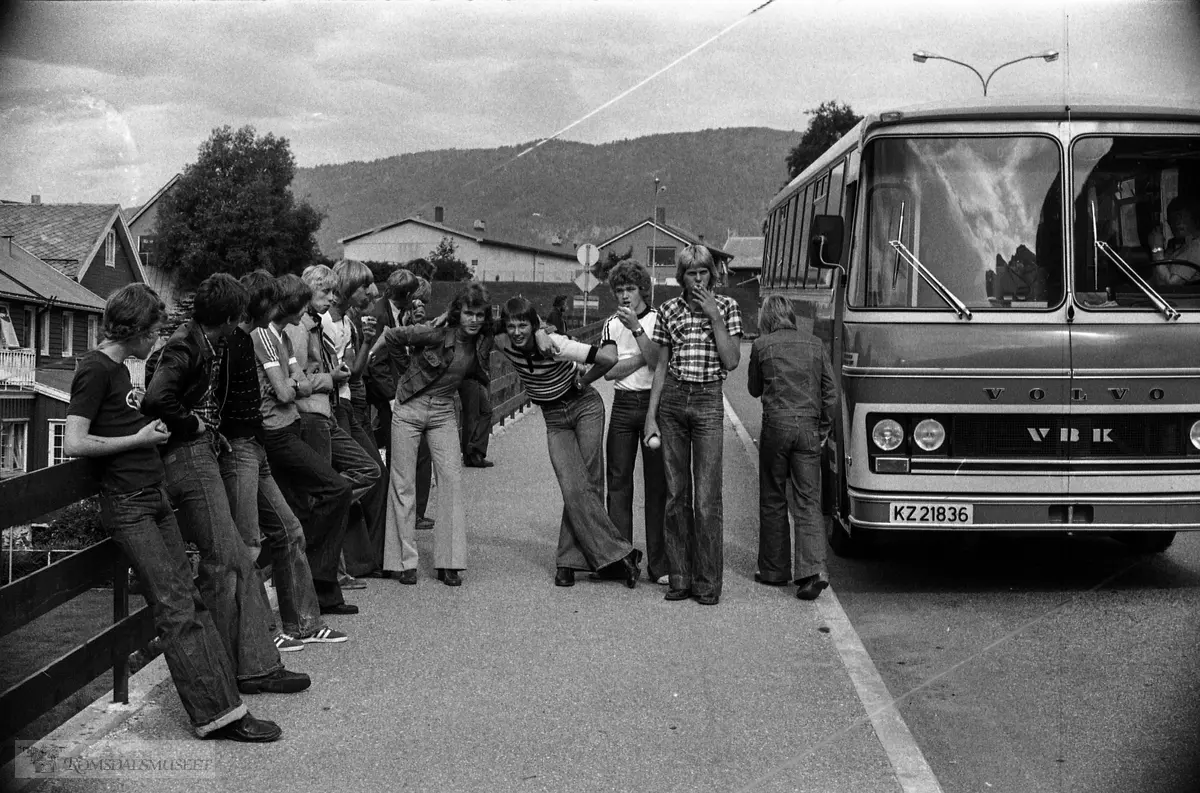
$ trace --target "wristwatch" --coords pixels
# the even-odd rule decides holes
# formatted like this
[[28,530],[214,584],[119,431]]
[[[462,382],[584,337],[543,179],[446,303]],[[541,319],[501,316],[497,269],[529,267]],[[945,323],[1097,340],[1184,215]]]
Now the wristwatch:
[[645,332],[643,328],[639,326],[631,332],[634,337],[639,337],[645,334]]

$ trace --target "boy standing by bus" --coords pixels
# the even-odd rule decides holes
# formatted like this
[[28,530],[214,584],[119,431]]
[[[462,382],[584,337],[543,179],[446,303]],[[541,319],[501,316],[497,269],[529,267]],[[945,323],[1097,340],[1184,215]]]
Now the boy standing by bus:
[[645,427],[646,443],[651,446],[661,433],[668,496],[664,532],[670,579],[665,599],[673,602],[693,597],[703,605],[717,605],[721,594],[723,557],[722,465],[723,461],[723,382],[740,361],[741,314],[735,300],[711,291],[718,275],[710,252],[703,245],[688,245],[678,254],[676,278],[684,293],[663,303],[652,336],[657,362]]
[[[627,260],[615,265],[607,279],[619,306],[603,327],[601,343],[616,345],[618,361],[604,376],[614,383],[614,395],[606,442],[607,507],[610,518],[627,541],[633,540],[633,514],[634,470],[649,405],[656,359],[651,339],[659,313],[645,302],[650,289],[650,273],[637,261]],[[662,449],[643,447],[644,511],[648,579],[666,585],[668,567],[663,535],[666,494]]]
[[65,452],[71,456],[92,458],[94,470],[101,483],[101,520],[130,561],[147,590],[171,676],[196,734],[203,738],[224,738],[241,741],[270,742],[282,736],[278,724],[253,718],[239,697],[231,661],[210,613],[202,604],[164,484],[165,476],[158,448],[172,436],[163,421],[149,419],[140,413],[141,392],[133,388],[125,358],[146,359],[152,348],[166,308],[153,290],[137,282],[117,290],[108,299],[103,318],[104,342],[81,358],[72,382],[65,437]]

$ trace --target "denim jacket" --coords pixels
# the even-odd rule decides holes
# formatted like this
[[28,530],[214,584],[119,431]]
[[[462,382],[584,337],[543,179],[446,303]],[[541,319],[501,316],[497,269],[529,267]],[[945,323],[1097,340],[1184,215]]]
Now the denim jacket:
[[748,389],[751,395],[762,398],[764,424],[774,420],[812,419],[816,421],[822,438],[828,434],[837,400],[829,357],[820,341],[812,335],[788,327],[760,337],[753,342],[748,369]]
[[[398,403],[404,403],[439,378],[454,359],[456,327],[440,327],[424,324],[390,328],[385,331],[384,340],[394,368],[399,373],[396,384],[395,397]],[[492,336],[481,334],[476,337],[476,367],[470,376],[486,387],[490,385],[489,359],[493,344]],[[405,368],[399,368],[403,361]]]
[[146,372],[147,389],[141,408],[144,415],[163,420],[175,440],[186,440],[198,434],[199,421],[191,410],[203,398],[209,387],[213,363],[213,355],[200,327],[195,321],[189,321],[179,327],[164,346],[147,361]]

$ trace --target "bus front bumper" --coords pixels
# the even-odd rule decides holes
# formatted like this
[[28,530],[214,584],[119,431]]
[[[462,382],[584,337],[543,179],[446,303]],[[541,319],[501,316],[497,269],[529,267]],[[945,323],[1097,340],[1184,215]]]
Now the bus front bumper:
[[850,489],[850,522],[853,527],[887,530],[1013,531],[1127,531],[1200,530],[1200,494],[1123,494],[1099,496],[1087,493],[1076,499],[1066,496],[998,496],[994,494],[924,494],[873,492]]

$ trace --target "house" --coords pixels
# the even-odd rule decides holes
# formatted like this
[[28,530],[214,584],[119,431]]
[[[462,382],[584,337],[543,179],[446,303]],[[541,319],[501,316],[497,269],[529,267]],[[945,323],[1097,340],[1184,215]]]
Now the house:
[[612,252],[622,256],[632,248],[633,258],[650,267],[653,261],[652,275],[655,284],[675,285],[676,266],[675,261],[677,253],[684,247],[695,244],[704,245],[710,252],[719,270],[723,272],[732,256],[719,248],[706,244],[702,237],[666,223],[666,207],[657,207],[656,216],[641,220],[598,245],[602,261]]
[[157,217],[161,199],[170,192],[182,176],[177,173],[145,203],[141,207],[130,210],[123,210],[127,225],[141,264],[146,282],[156,291],[170,309],[174,310],[179,292],[172,277],[158,265],[155,249],[155,241],[157,234]]
[[26,251],[101,298],[105,298],[118,288],[132,282],[146,282],[129,229],[117,204],[43,204],[37,195],[30,203],[0,202],[0,236],[11,236],[16,244]]
[[380,262],[406,262],[419,258],[428,258],[444,237],[454,242],[457,256],[471,267],[475,279],[481,281],[529,281],[570,283],[579,273],[581,268],[573,251],[566,251],[486,237],[479,232],[467,232],[446,225],[444,209],[436,206],[432,222],[419,215],[395,221],[341,238],[344,258]]
[[15,243],[10,235],[0,237],[0,479],[62,462],[66,412],[76,357],[97,345],[105,301]]
[[743,237],[731,232],[722,248],[733,257],[728,266],[731,284],[736,285],[752,281],[756,282],[761,272],[765,237]]

